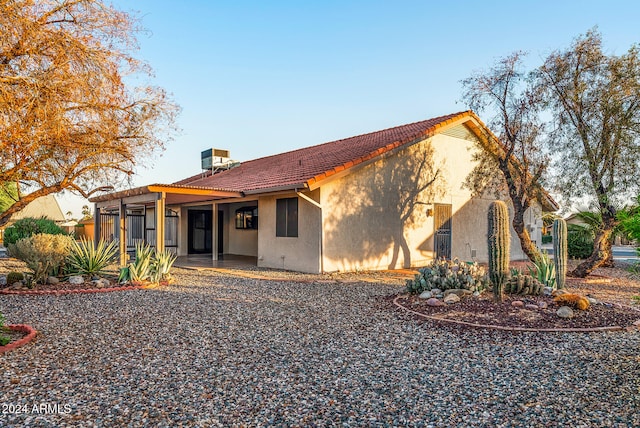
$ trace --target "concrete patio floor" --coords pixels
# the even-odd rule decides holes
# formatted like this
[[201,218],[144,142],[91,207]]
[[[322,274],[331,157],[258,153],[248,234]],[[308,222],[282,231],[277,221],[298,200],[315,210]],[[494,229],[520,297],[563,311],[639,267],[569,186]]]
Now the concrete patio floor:
[[253,267],[257,266],[257,257],[234,255],[227,254],[219,256],[219,260],[213,260],[211,254],[207,254],[203,255],[179,256],[173,266],[188,269],[196,269],[196,270],[212,268],[234,268]]

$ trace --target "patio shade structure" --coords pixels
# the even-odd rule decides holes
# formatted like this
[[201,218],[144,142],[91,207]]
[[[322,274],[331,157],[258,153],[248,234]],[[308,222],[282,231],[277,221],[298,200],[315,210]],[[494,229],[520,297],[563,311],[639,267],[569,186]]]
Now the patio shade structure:
[[157,251],[164,251],[165,226],[165,209],[166,205],[191,203],[241,197],[242,193],[228,190],[182,185],[154,184],[107,194],[91,198],[90,201],[95,204],[95,239],[97,244],[101,237],[101,225],[100,216],[102,211],[109,209],[117,209],[119,222],[119,250],[121,267],[127,264],[127,238],[126,215],[128,206],[153,206],[155,218],[155,242]]

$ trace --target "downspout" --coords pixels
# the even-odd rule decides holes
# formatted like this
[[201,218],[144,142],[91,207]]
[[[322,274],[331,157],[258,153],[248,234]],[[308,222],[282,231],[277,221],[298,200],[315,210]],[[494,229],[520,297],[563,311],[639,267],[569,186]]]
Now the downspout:
[[320,216],[319,239],[319,244],[320,266],[320,273],[324,273],[323,250],[323,218],[322,205],[308,196],[298,191],[298,189],[295,189],[295,193],[301,198],[320,209]]

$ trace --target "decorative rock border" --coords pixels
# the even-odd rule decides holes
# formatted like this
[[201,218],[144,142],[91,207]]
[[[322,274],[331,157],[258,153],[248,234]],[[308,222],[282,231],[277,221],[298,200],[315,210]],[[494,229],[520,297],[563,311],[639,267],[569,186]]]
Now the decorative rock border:
[[29,325],[23,324],[18,324],[14,325],[5,325],[5,327],[11,330],[16,331],[27,333],[27,335],[19,340],[12,342],[4,346],[0,346],[0,354],[4,353],[22,346],[26,344],[35,338],[37,332],[34,328]]
[[98,293],[102,293],[149,288],[144,285],[137,285],[135,286],[112,287],[108,288],[74,289],[48,290],[0,290],[0,295],[56,295],[77,294]]
[[[404,295],[400,295],[393,299],[394,305],[412,314],[435,321],[477,328],[517,332],[578,332],[582,333],[591,332],[621,331],[626,329],[620,326],[590,327],[592,328],[532,328],[491,325],[480,324],[457,320],[448,319],[432,316],[419,312],[413,310],[399,303],[400,299],[405,297]],[[639,312],[636,308],[627,307]]]

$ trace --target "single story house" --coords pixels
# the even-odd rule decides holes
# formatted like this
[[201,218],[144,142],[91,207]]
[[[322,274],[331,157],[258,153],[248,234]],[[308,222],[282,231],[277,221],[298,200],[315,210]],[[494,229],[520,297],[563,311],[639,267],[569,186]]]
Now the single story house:
[[[472,111],[465,111],[236,164],[222,171],[210,170],[172,184],[154,184],[94,197],[96,237],[120,240],[121,263],[137,241],[143,240],[161,249],[169,247],[180,256],[209,253],[214,261],[228,254],[254,257],[258,266],[316,273],[320,272],[370,270],[421,266],[438,257],[483,261],[488,259],[486,239],[488,205],[495,197],[491,194],[475,196],[463,184],[475,165],[474,154],[477,150],[500,150],[497,139]],[[542,211],[556,211],[557,205],[548,197],[527,213],[529,231],[536,242],[541,243]],[[514,233],[512,259],[525,259]]]

